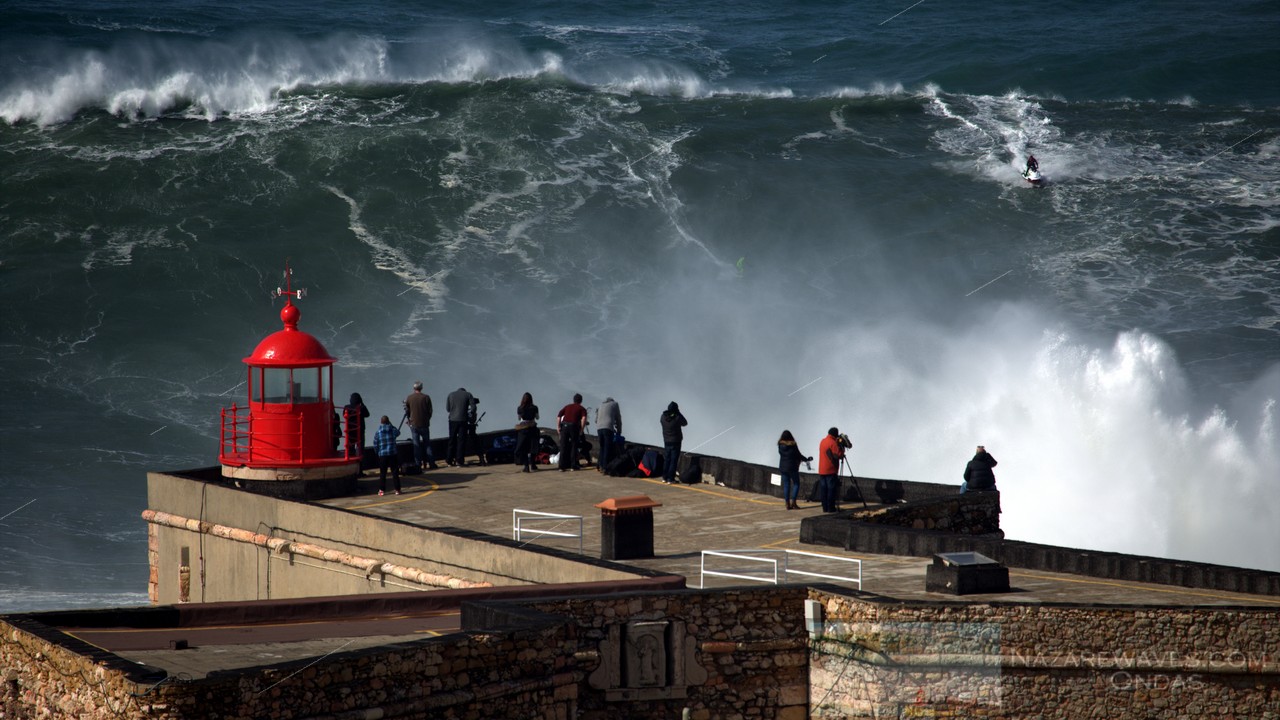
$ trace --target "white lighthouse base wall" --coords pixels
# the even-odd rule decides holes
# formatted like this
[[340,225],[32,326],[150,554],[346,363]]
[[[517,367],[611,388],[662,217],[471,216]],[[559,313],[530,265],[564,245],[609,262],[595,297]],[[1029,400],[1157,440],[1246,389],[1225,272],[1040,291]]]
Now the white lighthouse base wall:
[[257,468],[222,465],[222,474],[224,478],[234,481],[238,487],[275,497],[308,500],[317,500],[351,494],[355,490],[360,471],[359,460],[348,463],[302,468]]
[[231,479],[273,481],[324,480],[355,477],[361,468],[358,460],[343,464],[318,467],[276,468],[257,468],[222,465],[222,476]]

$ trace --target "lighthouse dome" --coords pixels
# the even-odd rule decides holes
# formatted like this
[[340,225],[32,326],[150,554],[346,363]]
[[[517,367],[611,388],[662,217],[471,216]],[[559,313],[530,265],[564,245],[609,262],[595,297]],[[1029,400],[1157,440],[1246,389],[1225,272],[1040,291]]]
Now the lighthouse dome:
[[297,322],[300,316],[299,308],[288,302],[281,311],[281,318],[285,328],[264,338],[249,357],[244,358],[244,363],[255,366],[314,367],[333,364],[336,360],[314,336],[297,329]]

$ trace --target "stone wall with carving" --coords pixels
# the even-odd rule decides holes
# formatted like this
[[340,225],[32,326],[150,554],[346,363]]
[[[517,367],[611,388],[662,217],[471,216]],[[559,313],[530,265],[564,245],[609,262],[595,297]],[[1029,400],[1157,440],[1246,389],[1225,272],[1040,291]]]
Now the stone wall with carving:
[[824,633],[811,646],[812,717],[923,717],[1066,720],[1097,717],[1112,720],[1148,720],[1152,718],[1230,717],[1254,720],[1280,720],[1280,608],[1112,606],[870,602],[815,590],[813,595],[824,607]]
[[540,612],[572,619],[588,681],[577,697],[578,718],[679,718],[687,707],[693,719],[744,718],[799,720],[808,717],[809,667],[803,612],[807,589],[799,586],[768,587],[539,601],[532,605]]

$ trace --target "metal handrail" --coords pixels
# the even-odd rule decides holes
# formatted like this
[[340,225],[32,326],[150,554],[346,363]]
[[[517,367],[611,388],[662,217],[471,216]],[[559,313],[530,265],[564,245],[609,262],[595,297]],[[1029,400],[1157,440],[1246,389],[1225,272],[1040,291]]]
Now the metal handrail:
[[[519,542],[523,540],[523,535],[562,537],[570,538],[577,537],[579,544],[579,554],[584,554],[583,541],[583,517],[578,515],[571,515],[528,510],[516,508],[512,511],[513,519],[513,538]],[[566,520],[576,520],[578,524],[577,533],[559,532],[552,530],[543,530],[535,528],[525,528],[522,523],[529,521],[549,520],[556,519],[562,521],[555,526],[556,528]]]
[[343,423],[343,437],[341,441],[343,449],[344,460],[361,459],[363,454],[363,444],[359,436],[361,418],[358,409],[344,407],[342,411]]
[[[862,567],[860,559],[802,551],[783,549],[750,549],[746,550],[720,551],[702,550],[700,587],[705,587],[706,576],[722,577],[775,584],[779,584],[779,562],[776,558],[758,557],[758,555],[782,554],[782,570],[781,575],[784,579],[789,575],[798,575],[845,582],[855,583],[858,590],[862,589]],[[855,564],[857,568],[857,577],[849,577],[815,572],[790,568],[791,555],[821,558],[825,560],[833,560]],[[708,556],[713,557],[722,557],[771,565],[773,578],[720,571],[706,569]]]
[[[856,583],[860,591],[862,587],[862,560],[855,558],[848,558],[826,554],[787,549],[784,559],[784,575],[790,574],[821,578],[839,581]],[[792,555],[820,558],[827,560],[833,560],[855,564],[857,568],[857,578],[825,574],[789,568]]]
[[[740,554],[742,552],[752,552],[750,551],[735,551],[731,552],[702,550],[700,587],[705,587],[705,577],[708,575],[747,580],[757,582],[770,582],[778,585],[778,563],[776,559],[762,558]],[[773,576],[771,580],[759,577],[710,570],[706,570],[706,560],[708,556],[723,557],[764,563],[772,565]]]
[[[250,408],[240,408],[234,404],[229,408],[221,408],[222,422],[220,448],[222,458],[231,458],[251,463],[255,461],[254,454],[255,444],[253,440],[255,433],[253,427],[254,416]],[[297,423],[297,429],[290,433],[272,433],[267,437],[292,438],[295,442],[289,446],[280,446],[283,451],[297,453],[299,462],[308,460],[302,440],[305,433],[303,428],[304,416],[301,412],[292,417]],[[239,414],[241,410],[248,411],[247,415],[242,418]],[[231,452],[227,452],[229,434]],[[247,429],[240,428],[247,425]]]

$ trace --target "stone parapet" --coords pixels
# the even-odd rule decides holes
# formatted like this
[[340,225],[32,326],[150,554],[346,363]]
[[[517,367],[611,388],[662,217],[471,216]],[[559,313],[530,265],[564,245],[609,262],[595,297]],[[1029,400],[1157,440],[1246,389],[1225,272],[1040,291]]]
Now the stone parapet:
[[813,596],[824,608],[824,634],[813,641],[811,655],[812,717],[961,717],[1057,720],[1094,717],[1122,720],[1205,717],[1213,715],[1274,720],[1280,716],[1280,610],[1272,608],[1175,608],[1128,606],[980,604],[877,601],[814,590]]
[[[0,710],[5,718],[147,719],[248,718],[271,720],[361,718],[513,717],[653,720],[675,717],[777,720],[835,717],[963,718],[1066,720],[1094,717],[1122,720],[1223,716],[1261,720],[1280,720],[1280,608],[1131,606],[893,601],[827,586],[773,586],[696,591],[660,589],[610,595],[478,599],[464,604],[463,632],[303,660],[219,672],[200,679],[173,678],[68,637],[34,615],[0,617]],[[142,609],[132,621],[142,626],[204,611],[197,606]],[[813,599],[822,609],[821,632],[811,637],[804,624],[804,601]]]
[[934,530],[963,535],[990,535],[1004,537],[999,525],[1000,507],[1000,493],[995,491],[976,491],[962,494],[958,493],[910,502],[868,509],[854,509],[851,516],[855,521],[887,526],[924,530]]

